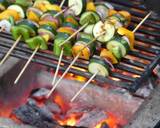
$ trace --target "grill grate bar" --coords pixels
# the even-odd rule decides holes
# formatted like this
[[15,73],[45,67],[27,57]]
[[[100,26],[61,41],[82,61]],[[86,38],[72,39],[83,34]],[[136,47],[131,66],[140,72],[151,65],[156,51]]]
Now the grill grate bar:
[[146,66],[146,65],[140,62],[134,60],[126,59],[128,58],[123,58],[122,62],[126,63],[127,64],[128,64],[139,67],[144,69]]
[[148,44],[154,45],[155,46],[160,47],[160,44],[157,40],[157,42],[154,40],[148,39],[137,34],[136,33],[136,38],[134,38],[138,41],[144,42]]
[[137,79],[135,78],[133,78],[129,76],[121,74],[118,74],[114,72],[112,72],[110,76],[112,77],[119,78],[119,79],[131,82],[133,82]]
[[[155,36],[160,37],[160,32],[155,32],[155,30],[153,31],[154,30],[149,30],[149,31],[144,28],[141,27],[141,28],[136,31],[144,34],[147,34],[151,36]],[[130,24],[129,29],[132,30],[134,29],[136,25],[135,26],[131,25]]]
[[145,51],[149,53],[157,54],[160,53],[160,50],[159,50],[155,48],[150,48],[144,47],[138,44],[136,44],[135,47],[136,49]]
[[156,59],[155,57],[155,59],[151,64],[146,67],[145,71],[140,78],[135,80],[135,82],[133,82],[131,88],[133,88],[129,91],[134,92],[138,89],[139,89],[139,88],[144,81],[145,83],[146,78],[149,78],[150,74],[152,74],[152,72],[157,65],[158,64],[160,64],[160,53]]
[[[160,26],[156,24],[151,24],[151,22],[150,22],[147,20],[146,20],[143,25],[147,27],[147,26],[150,27],[154,28],[155,29],[160,29]],[[138,24],[140,20],[134,17],[132,17],[132,22],[137,23]]]
[[150,57],[139,52],[135,51],[130,51],[128,55],[132,55],[136,57],[141,58],[146,60],[153,61],[154,59],[154,57]]
[[[128,7],[132,7],[133,9],[133,7],[138,9],[141,10],[145,10],[145,7],[141,4],[137,4],[140,3],[140,1],[138,1],[134,0],[133,2],[130,1],[132,0],[119,1],[121,0],[116,1],[118,0],[108,0],[109,2],[113,2],[117,4],[123,5]],[[136,4],[137,1],[139,3]],[[136,2],[134,4],[134,1]]]
[[134,68],[132,68],[128,66],[121,64],[117,64],[119,65],[115,65],[115,68],[117,68],[121,70],[125,71],[138,75],[142,75],[143,72],[138,70]]

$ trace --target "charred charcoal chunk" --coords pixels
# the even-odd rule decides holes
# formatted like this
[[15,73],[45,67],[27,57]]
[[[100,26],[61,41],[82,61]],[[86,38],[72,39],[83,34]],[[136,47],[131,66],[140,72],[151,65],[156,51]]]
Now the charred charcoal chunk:
[[18,118],[23,122],[27,124],[29,124],[33,126],[35,126],[39,128],[54,128],[52,127],[63,128],[57,124],[50,115],[50,114],[47,113],[47,111],[45,111],[42,109],[38,107],[34,104],[31,104],[27,103],[26,105],[22,106],[14,111],[14,112],[17,117]]
[[46,99],[46,96],[49,92],[49,90],[45,88],[40,88],[42,89],[37,89],[32,91],[31,96],[33,98],[37,100],[42,100]]

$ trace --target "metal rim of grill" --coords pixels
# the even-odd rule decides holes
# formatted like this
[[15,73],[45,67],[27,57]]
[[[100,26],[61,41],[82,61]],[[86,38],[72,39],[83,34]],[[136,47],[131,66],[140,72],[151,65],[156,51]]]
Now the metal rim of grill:
[[[121,72],[111,72],[110,77],[105,78],[100,76],[96,76],[94,80],[101,83],[106,83],[110,84],[114,86],[118,86],[126,89],[130,91],[130,92],[134,92],[141,87],[141,83],[145,81],[152,73],[153,69],[160,63],[160,40],[157,39],[160,37],[160,20],[159,20],[154,17],[150,17],[142,26],[137,32],[136,35],[135,51],[130,51],[128,55],[134,57],[138,58],[138,60],[129,59],[127,56],[118,64],[114,67]],[[131,0],[124,0],[126,1],[121,0],[117,1],[118,0],[108,0],[115,8],[117,10],[126,10],[130,12],[132,16],[132,22],[130,26],[129,27],[130,31],[134,29],[136,24],[138,24],[144,17],[148,13],[144,11],[144,7],[145,6],[139,5],[135,2],[131,2]],[[57,65],[58,57],[54,56],[51,51],[39,51],[36,55],[36,56],[32,61],[55,69]],[[33,51],[29,49],[25,43],[21,42],[15,49],[11,54],[11,56],[27,60]],[[11,35],[4,33],[0,33],[0,53],[5,54],[12,45],[14,41],[11,36]],[[83,76],[87,78],[90,78],[92,74],[86,71],[71,68],[69,72],[78,75]],[[68,66],[72,60],[73,59],[69,59],[63,58],[62,63],[64,63],[64,66],[61,66],[60,69],[61,71],[65,71],[66,67],[68,67]],[[89,62],[83,63],[83,61],[77,61],[74,66],[82,68],[87,70],[87,63]],[[138,43],[138,42],[146,44],[151,46],[152,47],[147,47],[136,43]],[[144,63],[140,61],[142,60],[147,61],[147,65]],[[113,79],[111,79],[111,77],[113,78],[120,79],[120,81],[117,81]],[[128,74],[122,74],[121,71],[123,71]],[[138,76],[139,77],[134,77],[134,75]],[[148,54],[144,53],[149,53],[149,56]],[[149,38],[152,37],[151,39]],[[133,75],[128,75],[131,74]]]

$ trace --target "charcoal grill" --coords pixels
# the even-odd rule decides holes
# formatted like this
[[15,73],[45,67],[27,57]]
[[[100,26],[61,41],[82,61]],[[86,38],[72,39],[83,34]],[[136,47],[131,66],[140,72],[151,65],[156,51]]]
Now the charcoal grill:
[[[110,77],[106,78],[105,77],[97,76],[93,79],[96,81],[100,83],[106,83],[110,84],[114,86],[119,86],[128,90],[133,93],[137,91],[141,86],[144,81],[149,78],[152,73],[154,68],[160,63],[160,39],[159,41],[160,33],[160,21],[156,17],[152,16],[145,22],[137,32],[136,35],[135,49],[134,51],[130,51],[128,55],[138,58],[139,59],[135,60],[126,56],[119,64],[115,65],[115,68],[121,72],[111,72]],[[148,12],[145,11],[145,7],[141,4],[139,4],[140,0],[139,1],[125,0],[126,1],[120,0],[108,0],[115,8],[117,10],[125,10],[129,11],[132,15],[132,22],[129,27],[130,30],[133,30],[138,23],[143,19]],[[34,59],[32,61],[48,67],[56,69],[58,58],[52,54],[52,49],[53,45],[51,43],[48,51],[39,51],[36,55]],[[80,61],[80,58],[75,64],[73,69],[72,67],[69,72],[71,73],[89,78],[93,75],[87,71],[87,66],[88,62],[86,61]],[[27,60],[33,51],[29,49],[25,43],[21,42],[16,48],[11,55],[11,56]],[[5,54],[12,45],[14,41],[11,35],[6,33],[0,33],[0,53]],[[65,64],[59,68],[61,71],[65,71],[66,67],[68,67],[68,66],[72,60],[65,57],[64,57],[62,61]],[[138,43],[140,42],[149,45],[150,47],[145,46],[141,44]],[[147,64],[141,61],[142,60],[147,61]],[[127,72],[125,74],[121,73],[123,72]],[[118,82],[116,79],[119,79]],[[137,69],[140,68],[141,70]],[[138,77],[134,77],[137,76],[138,74]],[[128,75],[131,74],[133,75]]]

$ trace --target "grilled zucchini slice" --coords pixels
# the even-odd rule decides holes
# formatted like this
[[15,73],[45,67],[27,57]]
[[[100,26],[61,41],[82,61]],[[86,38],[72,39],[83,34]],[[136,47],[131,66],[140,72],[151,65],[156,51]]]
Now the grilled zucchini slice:
[[127,41],[122,37],[115,37],[115,38],[108,42],[106,46],[108,50],[112,52],[117,59],[120,59],[127,55],[128,51],[129,53],[130,47]]
[[90,61],[89,65],[88,66],[88,71],[93,74],[95,74],[98,70],[98,75],[103,76],[104,77],[109,76],[109,68],[108,63],[107,63],[102,59],[98,58],[100,59],[96,58],[92,58]]
[[72,6],[71,9],[71,11],[72,9],[76,16],[78,16],[79,15],[86,10],[86,2],[87,4],[86,0],[68,0],[68,5],[69,7]]
[[[113,24],[109,22],[102,23],[104,22],[100,21],[97,23],[96,23],[93,29],[93,34],[95,38],[99,37],[100,38],[96,39],[102,43],[105,43],[113,38],[115,33],[115,28]],[[106,33],[104,35],[100,35],[104,32]]]

